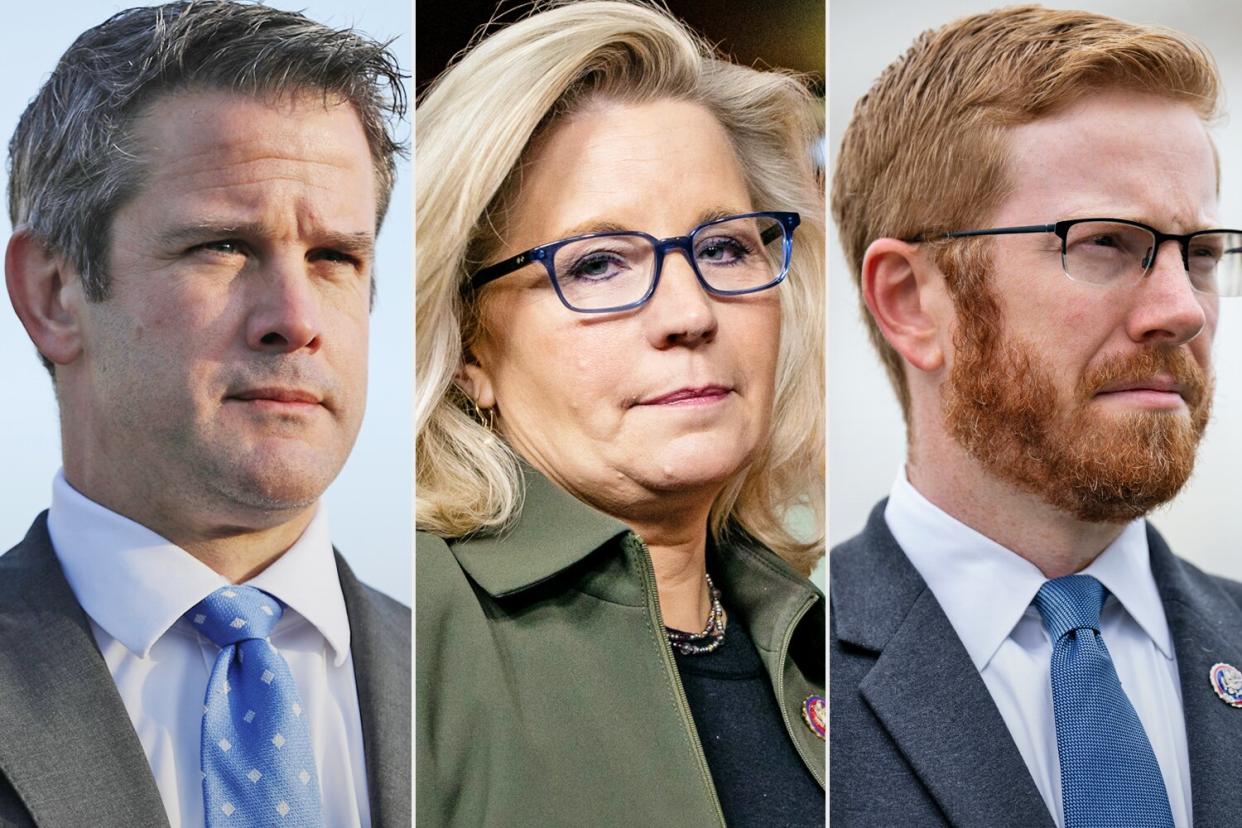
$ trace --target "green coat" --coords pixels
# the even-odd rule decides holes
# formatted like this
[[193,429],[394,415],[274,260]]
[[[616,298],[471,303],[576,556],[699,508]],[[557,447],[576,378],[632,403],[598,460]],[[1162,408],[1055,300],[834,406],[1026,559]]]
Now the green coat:
[[[515,528],[503,535],[449,541],[419,532],[416,545],[416,813],[419,826],[723,826],[721,810],[659,614],[654,572],[646,546],[622,524],[582,504],[535,472],[529,472],[523,512]],[[770,675],[790,739],[820,785],[824,783],[825,745],[803,721],[800,709],[809,694],[824,695],[825,614],[823,594],[772,553],[754,543],[721,548],[712,568],[732,622],[745,624]]]

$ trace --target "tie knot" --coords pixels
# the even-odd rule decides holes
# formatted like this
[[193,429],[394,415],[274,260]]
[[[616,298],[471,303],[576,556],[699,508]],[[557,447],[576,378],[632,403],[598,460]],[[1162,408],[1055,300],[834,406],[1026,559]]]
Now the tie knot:
[[185,615],[199,631],[222,648],[246,639],[263,639],[269,636],[283,612],[283,607],[275,598],[256,588],[245,586],[231,586],[216,590],[193,607]]
[[1099,632],[1100,614],[1106,593],[1104,586],[1095,577],[1084,575],[1070,575],[1047,581],[1040,588],[1033,602],[1042,617],[1043,623],[1054,643],[1071,631],[1079,629],[1089,629]]

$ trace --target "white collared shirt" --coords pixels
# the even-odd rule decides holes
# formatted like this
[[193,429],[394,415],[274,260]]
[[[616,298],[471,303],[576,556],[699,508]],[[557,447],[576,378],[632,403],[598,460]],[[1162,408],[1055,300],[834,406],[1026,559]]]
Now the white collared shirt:
[[[940,604],[988,689],[1057,826],[1063,826],[1060,773],[1050,679],[1051,641],[1032,602],[1046,578],[1035,565],[952,517],[923,497],[908,481],[903,469],[893,486],[884,515],[889,529]],[[1163,776],[1175,825],[1179,828],[1192,826],[1191,795],[1187,744],[1178,672],[1171,635],[1151,570],[1144,519],[1136,519],[1081,573],[1096,577],[1110,593],[1101,612],[1101,636],[1112,657],[1123,688],[1134,707],[1150,741]]]
[[[200,561],[148,529],[92,501],[71,487],[59,471],[55,479],[47,529],[72,591],[90,619],[93,633],[146,755],[172,827],[191,828],[205,825],[200,765],[200,737],[205,689],[219,648],[181,616],[203,598],[229,582]],[[324,513],[320,508],[303,534],[281,557],[247,583],[278,598],[287,608],[269,638],[288,663],[306,710],[320,784],[325,825],[344,828],[370,825],[362,734],[350,645],[349,625]]]

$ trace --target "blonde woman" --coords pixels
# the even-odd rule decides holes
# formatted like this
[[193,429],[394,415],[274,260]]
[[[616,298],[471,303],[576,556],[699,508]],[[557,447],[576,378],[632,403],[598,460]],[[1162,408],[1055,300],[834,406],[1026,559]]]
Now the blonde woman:
[[788,530],[789,511],[822,504],[822,191],[812,161],[817,134],[814,99],[796,78],[725,62],[662,10],[623,1],[554,5],[486,38],[436,81],[417,110],[417,762],[419,819],[429,825],[823,824],[824,603],[805,575],[823,552],[822,519],[811,539]]

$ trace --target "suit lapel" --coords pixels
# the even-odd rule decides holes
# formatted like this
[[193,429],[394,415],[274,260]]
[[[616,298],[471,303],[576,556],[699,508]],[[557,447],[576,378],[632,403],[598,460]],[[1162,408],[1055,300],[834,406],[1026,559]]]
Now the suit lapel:
[[1160,535],[1148,524],[1148,537],[1153,573],[1158,586],[1173,639],[1178,666],[1189,757],[1193,814],[1195,825],[1235,824],[1242,809],[1242,792],[1231,757],[1235,755],[1242,736],[1242,710],[1227,705],[1216,696],[1209,681],[1209,670],[1219,661],[1242,667],[1242,610],[1213,579],[1174,557]]
[[7,779],[38,826],[119,825],[168,826],[166,813],[142,748],[84,615],[63,575],[51,545],[44,514],[37,519],[23,541],[0,558],[0,773]]
[[881,503],[873,512],[861,540],[866,553],[831,562],[833,578],[831,610],[841,642],[876,652],[876,663],[863,679],[858,689],[885,730],[954,827],[1053,826],[1052,819],[986,687],[939,604],[888,530]]
[[[362,585],[337,553],[337,565],[351,629],[351,648],[363,735],[371,819],[373,825],[394,826],[409,825],[412,819],[411,790],[411,634],[409,613],[395,611],[398,606]],[[392,603],[386,613],[381,602]]]

